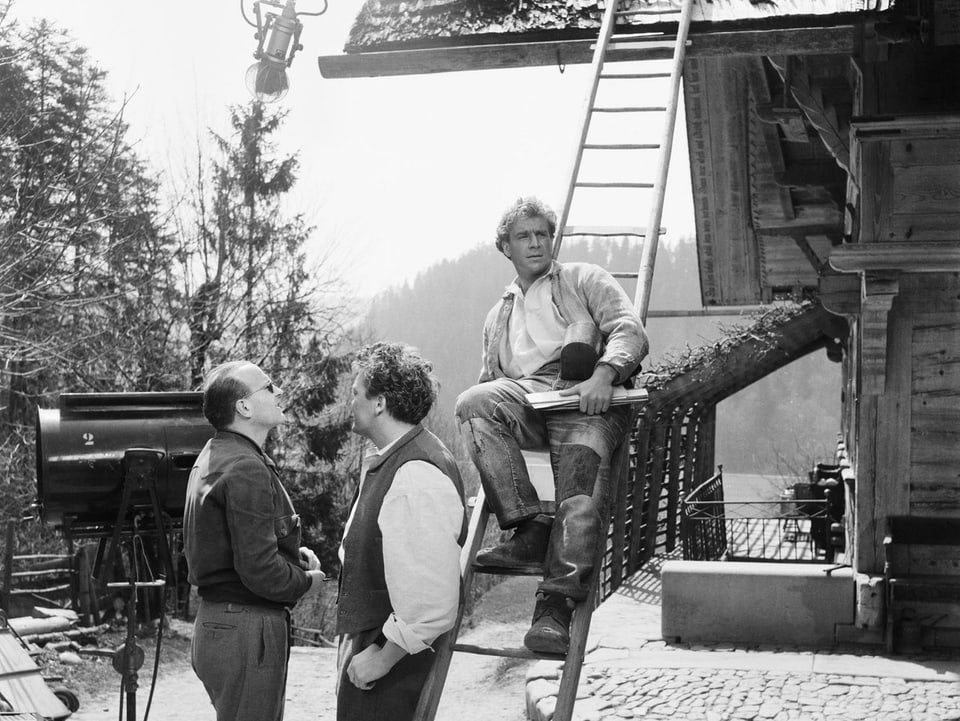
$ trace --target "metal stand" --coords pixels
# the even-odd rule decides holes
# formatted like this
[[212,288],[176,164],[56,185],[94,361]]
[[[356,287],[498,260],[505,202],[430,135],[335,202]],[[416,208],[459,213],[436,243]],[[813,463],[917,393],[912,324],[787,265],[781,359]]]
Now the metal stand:
[[144,665],[145,655],[143,649],[136,644],[137,594],[140,588],[156,588],[165,586],[165,579],[155,581],[143,582],[132,581],[128,582],[107,583],[107,588],[128,588],[130,592],[127,607],[127,631],[124,646],[115,651],[112,661],[113,668],[122,675],[122,688],[125,695],[127,720],[136,721],[137,716],[136,705],[136,695],[138,687],[138,671]]
[[115,651],[112,662],[115,670],[122,675],[122,687],[126,703],[127,721],[136,721],[136,695],[138,687],[138,671],[143,665],[145,657],[143,649],[136,644],[136,636],[138,592],[142,589],[163,588],[167,580],[162,576],[158,579],[138,580],[138,548],[143,549],[140,533],[140,517],[135,517],[132,522],[127,520],[133,494],[145,492],[149,495],[155,526],[151,531],[157,534],[160,560],[168,578],[174,579],[172,559],[166,537],[167,530],[157,492],[157,484],[159,465],[165,454],[155,449],[135,448],[125,451],[123,462],[123,491],[116,521],[104,560],[105,537],[101,538],[92,575],[100,581],[112,578],[124,528],[130,528],[130,580],[105,583],[107,588],[128,589],[129,595],[127,606],[127,631],[124,645]]

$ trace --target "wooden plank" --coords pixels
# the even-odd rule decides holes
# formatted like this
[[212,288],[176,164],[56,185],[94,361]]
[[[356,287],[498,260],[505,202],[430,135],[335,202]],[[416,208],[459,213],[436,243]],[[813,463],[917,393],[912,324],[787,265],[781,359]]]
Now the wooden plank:
[[862,282],[862,294],[861,298],[859,358],[860,366],[860,385],[861,395],[878,395],[885,393],[887,365],[888,341],[888,326],[891,308],[899,288],[896,280],[878,277],[872,278],[863,277]]
[[960,275],[953,273],[942,273],[940,274],[913,274],[901,275],[901,302],[913,304],[920,318],[917,323],[924,324],[927,315],[933,313],[946,314],[955,318],[960,312]]
[[650,482],[646,518],[644,551],[651,556],[654,552],[658,530],[662,486],[664,478],[664,469],[666,458],[666,449],[668,425],[671,413],[665,417],[661,417],[653,429],[651,478]]
[[795,218],[791,221],[779,221],[770,217],[757,218],[755,227],[765,235],[776,236],[774,235],[793,237],[797,235],[839,237],[842,226],[842,214],[837,209],[824,206],[814,206],[806,205],[800,211],[800,217]]
[[[750,98],[754,112],[750,113],[750,134],[755,137],[759,135],[759,141],[751,142],[749,146],[752,162],[756,163],[762,161],[764,169],[771,177],[762,179],[756,178],[756,173],[752,174],[755,195],[762,194],[773,196],[779,213],[773,213],[784,220],[793,220],[796,216],[789,189],[771,181],[773,176],[784,173],[786,169],[777,125],[773,124],[771,95],[762,57],[746,64],[751,89]],[[755,222],[771,214],[766,212],[753,214]]]
[[858,572],[879,574],[883,572],[883,559],[882,544],[884,532],[881,511],[876,484],[863,480],[873,478],[877,468],[877,458],[878,438],[876,429],[880,396],[866,395],[851,405],[859,413],[853,426],[857,431],[856,453],[858,482],[855,498],[857,525],[854,546],[855,558],[853,566]]
[[[859,238],[864,242],[874,242],[878,237],[878,221],[877,214],[880,203],[881,184],[880,179],[881,175],[880,146],[876,144],[855,144],[855,149],[859,149],[859,161],[860,175],[856,180],[858,186],[861,190],[859,197],[859,220],[860,233]],[[854,158],[858,157],[855,151]]]
[[853,315],[859,313],[860,307],[860,280],[858,276],[853,274],[840,274],[827,266],[819,278],[819,293],[820,301],[825,308],[832,313],[843,315]]
[[913,448],[910,456],[911,466],[923,466],[923,475],[918,477],[928,478],[933,472],[933,466],[941,467],[945,477],[956,479],[960,486],[960,433],[955,429],[936,434],[913,435]]
[[960,271],[960,242],[891,242],[889,243],[866,243],[842,245],[833,248],[830,255],[830,264],[837,270],[843,272],[872,272],[886,270],[894,270],[905,273],[939,273]]
[[876,448],[875,485],[877,517],[882,518],[901,513],[908,507],[910,502],[911,459],[910,405],[912,359],[912,328],[914,320],[911,310],[894,306],[889,315],[889,348],[887,354],[885,391],[878,399],[876,422],[877,443]]
[[626,562],[628,576],[637,571],[651,554],[646,553],[642,545],[645,538],[643,527],[643,505],[644,493],[647,486],[646,474],[650,459],[650,447],[653,425],[657,412],[649,405],[639,417],[637,433],[636,465],[631,482],[630,496],[632,501],[629,546]]
[[892,202],[887,211],[894,215],[911,216],[916,213],[942,213],[960,219],[960,163],[950,165],[924,165],[899,168],[897,172],[893,173]]
[[960,215],[956,214],[927,213],[893,214],[885,223],[885,235],[877,240],[881,242],[926,241],[957,241],[960,237]]
[[915,115],[903,114],[891,117],[866,117],[859,115],[851,119],[851,131],[858,142],[881,142],[895,140],[954,137],[958,135],[958,115],[954,113],[928,113]]
[[697,483],[707,479],[712,473],[716,465],[715,453],[716,435],[716,404],[711,404],[705,416],[701,430],[701,434],[698,438],[697,461],[697,472],[694,476],[694,485],[685,486],[684,492],[688,493],[694,489]]
[[918,312],[916,324],[913,331],[914,365],[912,384],[914,394],[928,393],[953,395],[960,390],[960,316],[956,313],[928,313]]
[[[960,166],[960,139],[947,138],[929,139],[897,139],[890,142],[890,161],[893,168],[902,168],[918,166],[943,165]],[[960,126],[960,116],[954,121]]]
[[[750,204],[751,192],[748,159],[744,150],[748,145],[749,87],[743,71],[748,61],[736,58],[726,58],[708,62],[688,62],[684,74],[687,131],[691,160],[691,178],[695,200],[701,294],[705,305],[751,304],[762,301],[759,252],[751,226]],[[717,118],[718,108],[726,110]]]
[[[366,52],[323,54],[318,57],[319,69],[323,78],[375,77],[540,66],[555,66],[590,63],[595,39],[583,39],[482,44]],[[745,29],[727,32],[708,32],[716,26],[706,22],[698,27],[691,27],[689,44],[686,51],[688,57],[762,56],[792,54],[851,54],[855,45],[855,26],[851,24],[816,27],[787,27],[768,29]],[[621,49],[610,49],[607,62],[665,59],[672,56],[671,46],[646,48],[635,43]]]
[[[914,328],[912,333],[913,365],[911,384],[911,435],[910,472],[914,480],[911,490],[911,511],[915,513],[936,510],[960,510],[960,317],[957,312],[956,282],[940,276],[930,276],[933,281],[928,288],[919,284],[910,289],[916,304]],[[933,310],[920,310],[925,306]]]
[[[685,445],[683,441],[684,436],[683,432],[684,420],[690,408],[684,406],[675,416],[669,432],[670,444],[669,468],[667,478],[666,552],[671,552],[675,549],[678,536],[678,522],[680,502],[679,494],[680,488],[680,465]],[[695,425],[692,417],[687,425],[688,432],[693,432]]]
[[766,285],[777,288],[792,287],[817,287],[819,279],[818,274],[807,257],[792,238],[783,236],[768,236],[758,232],[757,237],[765,269],[764,274]]
[[[607,506],[610,520],[607,525],[611,527],[610,538],[612,545],[610,565],[610,593],[615,590],[622,584],[626,564],[624,547],[627,535],[626,529],[628,486],[630,479],[630,453],[634,426],[638,412],[635,406],[631,408],[627,430],[611,459],[610,473],[607,482],[609,486]],[[602,599],[607,596],[601,593]],[[600,556],[601,563],[604,556]]]
[[911,502],[910,509],[911,513],[920,514],[924,516],[937,515],[955,517],[960,511],[960,482],[955,473],[953,478],[936,479],[926,476],[922,482],[914,482],[911,486],[910,492]]

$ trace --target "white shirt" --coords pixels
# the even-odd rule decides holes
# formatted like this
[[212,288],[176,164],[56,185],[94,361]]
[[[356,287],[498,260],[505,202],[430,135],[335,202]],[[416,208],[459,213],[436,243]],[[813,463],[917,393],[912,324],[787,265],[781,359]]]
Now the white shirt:
[[507,289],[514,294],[514,304],[500,350],[500,365],[507,376],[516,379],[529,376],[547,363],[559,358],[567,325],[553,301],[550,275],[545,275],[532,282],[525,295],[515,280]]
[[[463,505],[454,483],[435,466],[425,461],[409,461],[398,468],[391,486],[384,499],[378,518],[381,533],[385,578],[393,612],[383,626],[384,636],[412,654],[428,649],[435,639],[454,625],[459,607],[460,572],[460,547],[458,543],[463,515]],[[371,455],[364,459],[360,484],[364,483]],[[344,530],[344,538],[354,518],[352,509]],[[392,442],[375,455],[381,455],[392,447]],[[339,556],[342,564],[344,553],[341,545]]]

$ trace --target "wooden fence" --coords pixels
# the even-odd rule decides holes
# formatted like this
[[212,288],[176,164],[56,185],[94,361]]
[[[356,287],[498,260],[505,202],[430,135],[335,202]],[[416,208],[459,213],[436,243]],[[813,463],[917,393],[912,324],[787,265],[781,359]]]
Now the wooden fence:
[[4,529],[4,545],[0,560],[2,564],[2,574],[0,582],[0,610],[9,617],[30,615],[33,607],[37,605],[49,607],[71,608],[77,611],[86,625],[100,624],[100,609],[107,594],[91,579],[91,561],[94,549],[89,545],[84,545],[61,554],[16,554],[16,521],[8,521]]
[[618,489],[612,505],[607,544],[599,579],[600,586],[599,601],[606,599],[630,576],[654,556],[674,551],[680,544],[681,500],[683,495],[712,474],[714,459],[715,405],[701,406],[697,404],[658,406],[652,401],[636,420],[631,437],[629,467],[626,483]]

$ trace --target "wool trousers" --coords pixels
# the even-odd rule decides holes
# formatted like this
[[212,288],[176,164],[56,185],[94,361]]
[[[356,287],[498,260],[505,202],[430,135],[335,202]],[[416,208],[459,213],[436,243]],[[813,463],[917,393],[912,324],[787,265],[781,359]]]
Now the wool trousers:
[[195,672],[203,684],[216,711],[218,721],[282,721],[283,715],[289,648],[289,614],[287,610],[224,602],[201,601],[195,622],[192,646],[192,664]]

